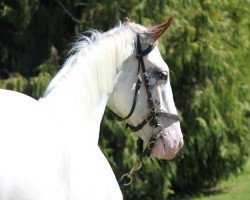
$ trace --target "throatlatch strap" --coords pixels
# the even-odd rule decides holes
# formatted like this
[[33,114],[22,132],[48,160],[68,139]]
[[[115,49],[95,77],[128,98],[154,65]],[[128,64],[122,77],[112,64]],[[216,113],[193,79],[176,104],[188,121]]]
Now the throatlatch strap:
[[138,92],[141,86],[141,84],[142,82],[140,77],[138,75],[138,78],[135,88],[134,98],[133,103],[131,109],[129,113],[126,117],[125,117],[121,119],[125,119],[123,120],[130,118],[134,111],[136,105]]

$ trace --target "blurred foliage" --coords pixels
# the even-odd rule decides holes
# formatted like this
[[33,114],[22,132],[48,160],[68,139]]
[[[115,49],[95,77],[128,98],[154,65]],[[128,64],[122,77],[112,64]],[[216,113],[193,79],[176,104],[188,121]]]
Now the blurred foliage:
[[[0,87],[20,91],[37,98],[41,95],[44,89],[66,57],[69,45],[74,40],[74,36],[90,28],[105,31],[117,24],[120,20],[127,16],[136,22],[146,25],[160,23],[170,16],[174,16],[174,22],[168,32],[161,40],[160,49],[171,70],[171,80],[176,104],[182,117],[182,128],[185,135],[185,147],[175,160],[166,162],[149,159],[145,162],[143,168],[135,177],[134,183],[129,188],[122,188],[125,199],[166,199],[169,194],[195,192],[205,187],[210,187],[231,174],[240,172],[249,154],[249,147],[250,85],[249,81],[250,77],[249,55],[250,49],[250,2],[245,0],[234,0],[230,1],[222,0],[177,0],[122,0],[118,1],[101,0],[0,0]],[[136,158],[136,136],[124,128],[124,124],[115,120],[108,109],[103,119],[100,137],[100,146],[107,157],[117,177],[128,171],[130,167]]]

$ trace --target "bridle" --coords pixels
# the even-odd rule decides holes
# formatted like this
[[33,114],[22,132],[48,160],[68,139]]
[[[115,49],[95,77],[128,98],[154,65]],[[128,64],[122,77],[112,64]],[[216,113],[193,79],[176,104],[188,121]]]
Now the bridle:
[[[180,120],[179,116],[175,114],[163,112],[161,111],[157,111],[154,105],[149,79],[146,71],[144,62],[143,57],[150,53],[153,48],[152,44],[148,46],[145,50],[142,50],[139,34],[137,34],[137,52],[136,57],[138,60],[137,81],[136,83],[134,97],[131,109],[127,116],[123,117],[117,116],[119,120],[124,120],[129,119],[132,115],[134,111],[136,105],[138,93],[141,87],[143,77],[144,84],[146,89],[148,106],[150,111],[148,115],[144,119],[142,122],[135,126],[133,126],[127,123],[126,126],[130,128],[132,132],[136,132],[140,130],[147,124],[153,128],[153,130],[157,130],[157,133],[152,135],[145,149],[143,151],[143,140],[139,137],[137,141],[137,159],[132,168],[129,172],[123,175],[120,180],[121,185],[130,185],[132,182],[132,175],[141,168],[144,158],[149,157],[151,154],[156,141],[162,136],[162,132],[163,126],[157,122],[157,117],[167,117],[176,120]],[[142,78],[141,79],[140,70],[142,73]]]

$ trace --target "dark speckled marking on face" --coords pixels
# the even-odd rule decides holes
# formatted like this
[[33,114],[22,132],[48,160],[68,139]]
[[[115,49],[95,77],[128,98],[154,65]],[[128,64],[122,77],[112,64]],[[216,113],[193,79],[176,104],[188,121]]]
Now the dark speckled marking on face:
[[152,84],[151,82],[150,86],[150,90],[152,90],[157,86],[156,83]]
[[154,70],[150,70],[148,74],[149,79],[150,83],[150,88],[151,90],[157,86],[157,80],[155,76]]
[[160,105],[160,101],[157,99],[154,100],[155,105],[161,106]]

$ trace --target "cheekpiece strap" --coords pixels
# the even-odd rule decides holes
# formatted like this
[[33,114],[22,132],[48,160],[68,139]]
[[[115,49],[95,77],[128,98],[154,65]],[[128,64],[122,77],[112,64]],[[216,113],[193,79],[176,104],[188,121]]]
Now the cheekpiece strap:
[[141,59],[142,58],[148,54],[152,51],[153,46],[152,44],[148,46],[145,50],[142,51],[142,49],[140,39],[139,34],[137,34],[137,53],[136,57],[137,59]]

